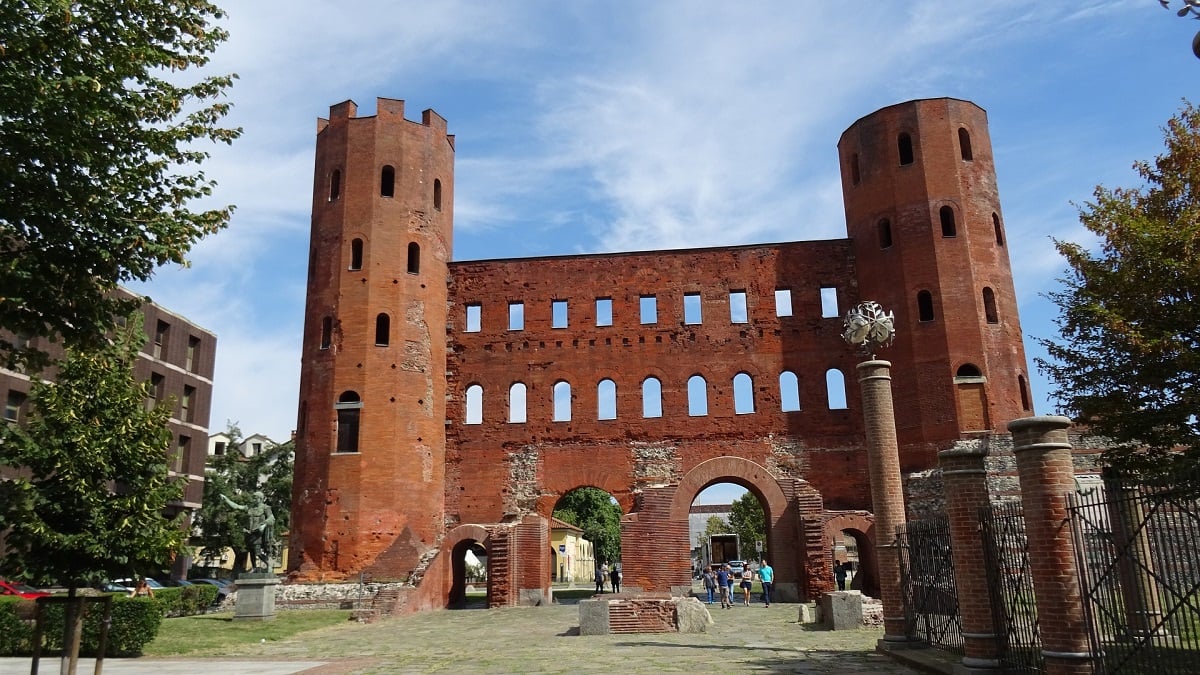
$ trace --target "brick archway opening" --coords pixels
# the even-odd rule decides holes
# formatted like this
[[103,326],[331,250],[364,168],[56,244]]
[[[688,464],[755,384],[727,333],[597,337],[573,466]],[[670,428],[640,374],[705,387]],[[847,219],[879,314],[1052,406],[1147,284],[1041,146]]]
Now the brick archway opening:
[[[847,539],[852,540],[856,550],[857,556],[848,585],[848,589],[862,591],[866,596],[879,597],[879,584],[878,565],[876,557],[874,515],[868,512],[852,512],[832,515],[824,524],[825,537],[830,543],[830,574],[833,575],[833,565],[837,560],[846,561],[852,557],[839,552],[839,542],[843,545]],[[831,584],[831,590],[837,587]]]
[[[445,592],[445,608],[467,608],[466,588],[468,584],[466,558],[468,551],[482,549],[485,553],[490,552],[491,537],[487,528],[479,525],[462,525],[450,532],[442,548],[442,555],[447,555],[451,573],[447,576],[448,586]],[[494,578],[492,571],[495,561],[490,553],[485,563],[487,595],[485,606],[491,607],[492,602],[492,585]]]

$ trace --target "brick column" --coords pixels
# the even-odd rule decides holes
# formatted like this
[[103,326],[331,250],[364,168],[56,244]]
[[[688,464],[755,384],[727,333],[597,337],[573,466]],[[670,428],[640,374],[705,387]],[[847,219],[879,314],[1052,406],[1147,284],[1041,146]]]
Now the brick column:
[[986,445],[970,448],[950,449],[939,452],[939,458],[950,527],[955,581],[961,615],[964,650],[962,665],[956,672],[980,673],[993,672],[1000,667],[998,642],[994,626],[984,555],[984,545],[979,518],[980,510],[990,504],[985,463],[987,455]]
[[1051,675],[1083,675],[1092,673],[1093,656],[1090,648],[1073,542],[1068,521],[1067,496],[1075,487],[1071,447],[1067,432],[1071,420],[1060,416],[1039,416],[1014,420],[1007,426],[1012,434],[1028,540],[1030,564],[1037,603],[1038,620],[1046,674]]
[[863,402],[864,427],[867,441],[868,467],[876,532],[876,546],[880,591],[884,617],[884,643],[907,642],[898,551],[895,542],[896,527],[905,523],[905,511],[891,388],[890,361],[870,360],[857,365]]

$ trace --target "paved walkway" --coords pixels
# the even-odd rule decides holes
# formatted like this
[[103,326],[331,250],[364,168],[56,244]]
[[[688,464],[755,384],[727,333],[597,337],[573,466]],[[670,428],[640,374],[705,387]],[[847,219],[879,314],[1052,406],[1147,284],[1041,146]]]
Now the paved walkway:
[[[117,675],[212,673],[220,675],[305,673],[309,675],[335,675],[400,673],[591,673],[632,673],[688,672],[907,675],[919,672],[873,650],[882,631],[875,629],[832,632],[797,623],[798,606],[778,603],[767,609],[760,605],[723,610],[711,605],[714,622],[706,633],[579,636],[577,605],[489,610],[432,611],[366,625],[349,622],[283,640],[261,644],[234,645],[225,650],[179,659],[106,659],[102,672]],[[0,675],[29,673],[29,659],[0,659]],[[57,661],[43,661],[42,673],[57,673]],[[90,659],[79,668],[80,675],[92,672]]]

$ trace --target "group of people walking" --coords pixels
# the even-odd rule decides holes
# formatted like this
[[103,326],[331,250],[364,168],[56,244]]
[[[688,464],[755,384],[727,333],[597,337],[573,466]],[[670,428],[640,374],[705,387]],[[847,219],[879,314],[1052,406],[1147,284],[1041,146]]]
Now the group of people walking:
[[[733,608],[734,596],[733,586],[736,580],[740,579],[739,587],[742,592],[743,606],[750,606],[751,591],[755,574],[748,565],[743,566],[741,573],[735,573],[729,564],[711,565],[703,570],[702,577],[706,591],[708,605],[714,602],[714,595],[718,596],[722,608]],[[762,598],[766,607],[770,606],[773,577],[773,569],[764,558],[760,564],[757,574],[762,586]]]
[[614,564],[610,570],[609,565],[606,562],[596,569],[595,574],[596,593],[603,593],[606,581],[611,583],[612,592],[616,593],[620,593],[621,581],[623,577],[620,567]]

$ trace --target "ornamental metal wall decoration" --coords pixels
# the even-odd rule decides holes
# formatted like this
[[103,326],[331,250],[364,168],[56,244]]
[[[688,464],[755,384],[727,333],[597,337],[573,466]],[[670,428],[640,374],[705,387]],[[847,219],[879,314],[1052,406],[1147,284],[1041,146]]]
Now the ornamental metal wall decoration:
[[846,313],[843,323],[844,328],[842,337],[849,345],[860,348],[864,354],[874,358],[875,349],[891,346],[895,338],[894,317],[892,312],[885,312],[879,304],[873,301],[864,301],[855,306]]

